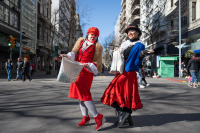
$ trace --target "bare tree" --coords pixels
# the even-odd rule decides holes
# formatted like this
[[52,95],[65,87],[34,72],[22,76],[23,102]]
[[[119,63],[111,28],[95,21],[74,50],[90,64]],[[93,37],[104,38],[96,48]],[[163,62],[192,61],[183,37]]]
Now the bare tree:
[[[88,20],[89,18],[90,11],[94,9],[95,8],[91,8],[86,4],[84,3],[79,0],[73,1],[71,1],[69,9],[70,14],[67,17],[65,14],[62,9],[66,7],[62,6],[65,4],[67,4],[67,0],[61,0],[58,7],[54,8],[52,11],[51,16],[51,20],[47,20],[50,21],[51,21],[51,25],[49,29],[53,35],[49,34],[49,37],[51,41],[51,45],[50,43],[51,48],[50,51],[51,51],[49,55],[48,60],[47,66],[50,64],[51,60],[51,55],[53,52],[53,42],[54,36],[58,30],[61,30],[63,32],[58,32],[58,36],[60,40],[66,40],[66,41],[68,45],[68,50],[70,50],[73,48],[73,44],[76,42],[75,37],[76,31],[75,33],[76,27],[76,10],[77,12],[76,8],[78,9],[79,17],[82,24],[81,26],[84,26],[88,23],[84,21],[86,17]],[[65,29],[59,28],[59,24],[62,24],[60,23],[64,23],[65,27]],[[65,46],[61,44],[59,44],[59,47],[65,48]],[[48,67],[47,68],[48,73],[49,71],[49,67]],[[64,36],[61,34],[64,33]]]
[[109,63],[107,64],[110,64],[112,60],[112,51],[115,45],[115,39],[114,32],[110,34],[106,37],[105,37],[101,43],[102,43],[104,49],[103,58],[103,63],[105,64]]

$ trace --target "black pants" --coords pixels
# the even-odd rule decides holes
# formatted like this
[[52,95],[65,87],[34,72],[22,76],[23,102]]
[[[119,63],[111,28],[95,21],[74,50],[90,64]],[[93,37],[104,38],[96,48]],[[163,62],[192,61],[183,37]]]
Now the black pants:
[[112,107],[114,107],[117,111],[121,111],[120,110],[124,112],[128,112],[128,113],[132,114],[132,109],[131,108],[123,107],[123,108],[118,105],[117,102],[113,102]]
[[33,76],[34,72],[34,70],[31,70],[31,78]]
[[144,83],[147,84],[146,80],[144,79],[146,78],[142,78],[142,81],[146,82]]
[[23,81],[27,80],[26,79],[26,75],[30,81],[30,76],[28,74],[24,74],[23,77]]

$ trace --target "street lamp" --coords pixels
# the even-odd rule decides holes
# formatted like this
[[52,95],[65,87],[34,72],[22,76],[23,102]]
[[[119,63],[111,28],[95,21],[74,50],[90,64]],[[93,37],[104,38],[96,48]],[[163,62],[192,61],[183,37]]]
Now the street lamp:
[[179,0],[179,78],[181,78],[181,0]]
[[23,10],[23,0],[21,2],[21,13],[20,17],[21,15],[21,20],[20,33],[20,41],[19,54],[19,58],[21,58],[21,53],[22,39],[22,24]]

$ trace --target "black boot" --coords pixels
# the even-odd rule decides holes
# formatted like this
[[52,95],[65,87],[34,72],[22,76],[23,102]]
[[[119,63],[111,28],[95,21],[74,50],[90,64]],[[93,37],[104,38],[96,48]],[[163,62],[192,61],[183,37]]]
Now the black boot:
[[129,115],[125,121],[124,122],[124,126],[133,126],[133,122],[130,114]]
[[118,123],[117,121],[116,125],[118,128],[123,126],[124,122],[128,116],[130,114],[127,112],[125,112],[121,110],[119,111],[118,112]]

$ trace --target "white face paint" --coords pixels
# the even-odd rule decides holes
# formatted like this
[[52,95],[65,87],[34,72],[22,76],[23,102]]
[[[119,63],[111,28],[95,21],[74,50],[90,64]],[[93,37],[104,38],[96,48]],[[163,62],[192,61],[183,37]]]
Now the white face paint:
[[129,29],[128,34],[129,39],[134,39],[139,37],[139,32],[138,32],[135,30],[130,30]]
[[93,34],[89,34],[88,36],[88,40],[91,42],[95,42],[97,40],[97,36],[96,36]]

